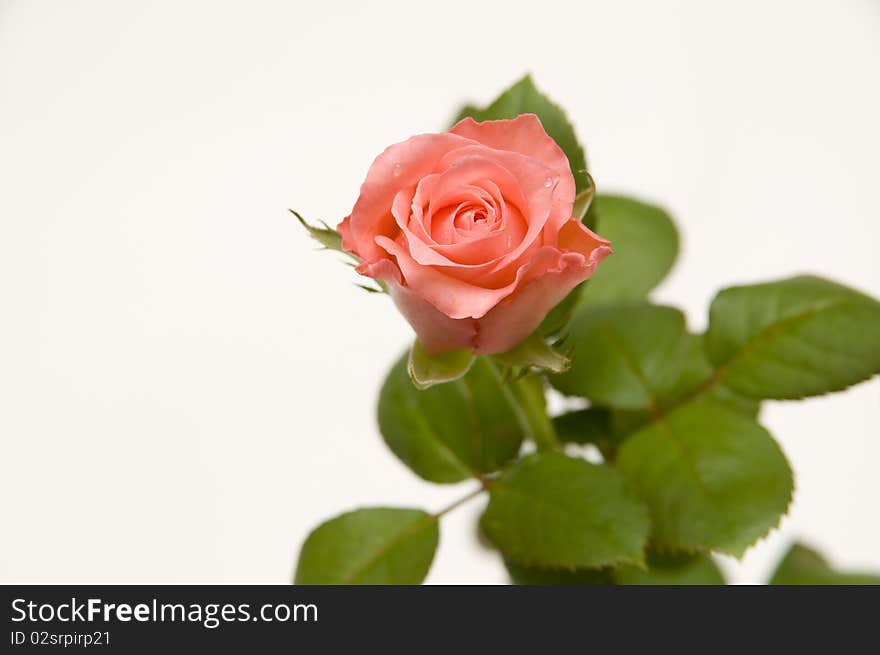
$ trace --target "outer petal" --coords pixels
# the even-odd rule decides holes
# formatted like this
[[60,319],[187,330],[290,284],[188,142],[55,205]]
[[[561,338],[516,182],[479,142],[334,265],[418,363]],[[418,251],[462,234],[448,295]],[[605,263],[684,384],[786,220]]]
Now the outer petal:
[[[405,246],[386,237],[378,236],[375,241],[389,255],[393,257],[403,277],[402,283],[447,316],[457,319],[481,317],[513,291],[515,283],[499,288],[485,288],[474,285],[446,274],[438,267],[420,265],[412,257]],[[366,270],[362,265],[357,272]]]
[[559,258],[558,267],[535,279],[504,300],[478,321],[478,333],[474,342],[474,351],[479,354],[489,354],[505,352],[515,347],[535,330],[550,310],[554,307],[578,284],[589,278],[604,258],[612,252],[608,245],[601,245],[592,251],[588,257],[576,252],[565,252]]
[[384,259],[358,266],[359,273],[385,281],[395,304],[413,328],[428,354],[434,355],[448,350],[470,348],[481,355],[509,351],[534,331],[549,311],[565,297],[576,285],[590,277],[601,262],[612,252],[608,241],[597,236],[578,221],[570,220],[560,232],[560,244],[564,251],[548,247],[541,248],[529,264],[521,268],[514,283],[510,287],[517,289],[480,318],[452,318],[405,284],[399,269],[390,259]]
[[[385,237],[377,237],[377,242],[389,255],[393,256],[402,275],[402,283],[427,301],[444,314],[454,319],[481,318],[519,287],[556,265],[559,253],[555,248],[543,247],[536,250],[527,262],[521,265],[510,282],[497,287],[486,287],[475,285],[447,274],[439,267],[428,267],[417,264],[402,245]],[[355,270],[365,275],[369,267],[362,264]]]
[[[450,276],[437,267],[426,267],[418,265],[400,244],[385,237],[377,237],[377,243],[396,259],[397,266],[395,270],[402,274],[401,283],[427,301],[442,313],[454,319],[472,318],[477,319],[484,317],[509,296],[516,295],[533,280],[546,274],[569,266],[576,261],[591,263],[598,250],[611,251],[604,245],[589,253],[563,253],[555,247],[546,246],[536,249],[530,256],[527,262],[519,266],[513,279],[508,283],[496,288],[477,286]],[[369,275],[367,265],[362,264],[357,271]],[[545,309],[544,314],[556,303],[558,299]],[[540,302],[534,311],[540,311]],[[543,313],[537,320],[543,319]]]
[[548,226],[554,233],[570,217],[575,193],[575,184],[570,165],[566,155],[558,145],[546,132],[538,117],[533,114],[524,114],[509,120],[487,121],[479,123],[468,117],[458,122],[450,131],[493,148],[517,152],[536,158],[552,169],[559,178],[554,193],[555,212]]
[[597,235],[579,221],[575,219],[571,219],[562,226],[559,232],[557,244],[561,250],[582,253],[588,260],[593,257],[596,250],[600,248],[606,248],[608,252],[602,255],[602,259],[611,252],[609,241]]
[[384,259],[367,266],[363,274],[382,280],[386,283],[392,299],[404,317],[413,328],[426,352],[430,356],[450,350],[473,348],[477,330],[477,322],[473,319],[451,319],[406,286],[401,285],[401,276],[395,265],[390,260]]
[[468,145],[475,145],[473,140],[447,132],[445,133],[419,135],[389,147],[375,159],[361,188],[359,197],[350,215],[338,227],[343,237],[343,248],[369,261],[385,257],[385,253],[374,243],[377,235],[393,236],[397,229],[391,210],[394,197],[399,190],[416,185],[420,179],[435,171],[436,165],[449,150]]
[[558,145],[546,132],[539,118],[534,114],[522,114],[513,119],[478,122],[469,117],[464,118],[451,128],[450,132],[484,144],[496,149],[518,152],[538,159],[561,174],[567,170],[571,176],[570,166],[567,157]]

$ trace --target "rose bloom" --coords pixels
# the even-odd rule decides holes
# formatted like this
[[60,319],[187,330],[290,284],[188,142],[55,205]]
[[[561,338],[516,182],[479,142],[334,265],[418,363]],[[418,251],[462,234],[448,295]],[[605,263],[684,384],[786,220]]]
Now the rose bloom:
[[478,123],[466,117],[446,133],[418,135],[386,149],[371,165],[353,210],[339,225],[343,249],[361,258],[358,273],[384,282],[397,307],[414,329],[425,351],[432,356],[449,350],[466,348],[484,354],[507,352],[536,330],[546,314],[579,283],[588,279],[610,251],[609,243],[572,218],[575,184],[568,159],[534,114],[525,114],[513,119]]

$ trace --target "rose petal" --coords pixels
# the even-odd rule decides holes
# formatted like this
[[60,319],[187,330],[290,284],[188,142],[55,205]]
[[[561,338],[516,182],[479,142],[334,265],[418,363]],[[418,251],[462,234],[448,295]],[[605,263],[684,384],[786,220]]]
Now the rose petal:
[[[490,197],[493,192],[500,192],[498,200],[506,198],[525,203],[518,179],[498,163],[481,156],[463,155],[444,171],[427,176],[420,181],[412,199],[412,213],[406,222],[396,211],[395,218],[406,236],[414,259],[425,265],[454,265],[455,262],[439,253],[434,246],[452,243],[452,224],[445,226],[436,224],[433,216],[449,205],[458,205],[464,200],[473,200],[481,191]],[[487,178],[494,181],[490,188],[484,188],[476,184]],[[438,239],[437,234],[446,232],[446,239]]]
[[[452,318],[481,318],[517,289],[549,271],[560,268],[560,258],[563,254],[556,248],[547,246],[536,249],[516,271],[515,276],[508,284],[495,288],[475,285],[446,274],[441,267],[424,267],[415,262],[402,245],[385,237],[376,237],[377,244],[395,259],[403,278],[402,283],[421,296],[440,311]],[[582,253],[564,253],[579,257],[584,261],[588,260]]]
[[603,238],[593,232],[577,219],[571,219],[563,225],[559,232],[557,243],[558,247],[564,251],[569,251],[580,252],[589,258],[596,249],[609,246],[610,242]]
[[419,136],[387,149],[374,161],[352,213],[339,224],[344,248],[364,258],[357,272],[385,281],[392,297],[429,354],[469,347],[482,354],[507,351],[533,332],[547,314],[573,287],[589,277],[611,250],[608,243],[571,217],[575,185],[566,157],[532,114],[509,121],[459,122],[451,133]]
[[476,321],[472,319],[453,319],[440,312],[436,308],[410,289],[401,284],[400,272],[390,260],[382,259],[358,270],[363,274],[384,281],[388,288],[390,296],[401,313],[414,330],[426,353],[431,356],[450,350],[473,348],[477,332]]
[[450,131],[493,148],[521,153],[537,159],[553,170],[559,180],[554,190],[554,209],[553,216],[549,224],[551,238],[555,238],[555,233],[571,216],[575,188],[575,184],[568,158],[559,146],[546,132],[538,117],[533,114],[523,114],[514,119],[478,122],[469,117],[458,122]]
[[393,236],[397,229],[390,210],[395,196],[400,189],[415,186],[420,179],[437,170],[438,163],[448,151],[474,143],[471,139],[448,133],[418,135],[389,147],[374,160],[361,187],[359,197],[350,215],[341,222],[338,228],[342,235],[344,249],[370,261],[385,256],[375,242],[377,235]]
[[547,271],[541,276],[534,279],[478,320],[478,333],[474,342],[474,351],[479,354],[491,354],[509,351],[535,331],[548,313],[576,286],[591,276],[599,264],[612,250],[606,246],[598,246],[587,259],[580,253],[571,252],[562,254],[559,258],[557,268]]

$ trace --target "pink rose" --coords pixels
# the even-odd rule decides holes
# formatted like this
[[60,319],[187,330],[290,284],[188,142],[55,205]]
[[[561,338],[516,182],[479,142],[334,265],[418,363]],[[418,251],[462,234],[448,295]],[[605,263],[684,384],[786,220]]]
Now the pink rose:
[[571,217],[576,185],[566,156],[532,113],[512,119],[478,123],[467,117],[446,133],[418,135],[386,149],[372,164],[352,212],[339,224],[343,248],[363,259],[357,272],[385,282],[396,305],[414,329],[426,352],[431,356],[448,350],[470,348],[476,353],[497,353],[511,350],[536,329],[547,313],[581,282],[587,279],[611,250],[608,243]]

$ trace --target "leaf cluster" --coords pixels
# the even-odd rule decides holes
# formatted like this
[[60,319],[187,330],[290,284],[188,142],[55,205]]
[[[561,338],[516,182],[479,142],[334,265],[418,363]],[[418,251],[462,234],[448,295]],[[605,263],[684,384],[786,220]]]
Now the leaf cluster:
[[[706,333],[692,334],[680,309],[653,303],[649,295],[673,268],[679,249],[679,236],[672,218],[661,207],[633,198],[595,193],[583,150],[566,115],[525,76],[486,108],[465,106],[456,118],[497,119],[535,112],[568,157],[581,195],[582,219],[613,244],[614,252],[589,282],[576,289],[523,345],[501,356],[477,357],[464,350],[429,358],[418,343],[393,366],[383,383],[378,402],[378,428],[391,451],[420,478],[445,485],[472,480],[489,499],[478,524],[482,536],[500,553],[515,584],[722,584],[723,578],[712,553],[739,556],[779,524],[791,501],[795,478],[781,448],[759,419],[762,401],[799,399],[842,390],[880,372],[880,303],[854,289],[818,277],[802,276],[722,289],[711,303]],[[418,584],[426,577],[438,543],[440,513],[412,509],[369,508],[343,514],[315,528],[302,547],[295,582],[307,584]],[[772,584],[879,583],[877,575],[837,572],[812,550],[795,544],[772,577]],[[545,396],[548,389],[579,400],[584,408],[550,417]],[[328,248],[340,247],[332,233],[304,223],[312,235]],[[595,447],[595,458],[581,456],[588,446]]]

